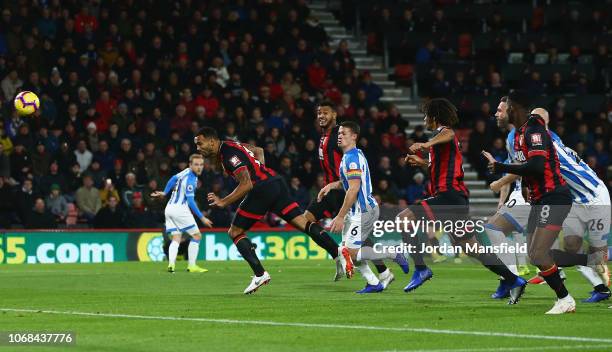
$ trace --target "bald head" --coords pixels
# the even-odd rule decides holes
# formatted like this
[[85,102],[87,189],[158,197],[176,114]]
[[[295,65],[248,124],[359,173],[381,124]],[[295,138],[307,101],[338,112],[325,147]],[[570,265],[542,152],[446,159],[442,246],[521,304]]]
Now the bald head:
[[531,111],[531,114],[536,114],[542,117],[547,125],[549,124],[549,114],[547,110],[543,108],[536,108]]

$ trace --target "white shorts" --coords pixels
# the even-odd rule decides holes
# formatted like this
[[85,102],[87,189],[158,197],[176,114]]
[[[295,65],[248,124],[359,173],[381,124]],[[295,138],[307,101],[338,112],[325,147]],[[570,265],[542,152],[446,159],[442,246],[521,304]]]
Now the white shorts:
[[588,235],[588,241],[591,247],[605,247],[607,246],[610,229],[611,214],[610,197],[606,188],[601,185],[598,189],[597,197],[587,204],[573,204],[570,212],[563,224],[563,236],[578,236],[583,238]]
[[517,232],[523,232],[527,225],[531,206],[528,202],[526,202],[522,196],[513,197],[514,192],[513,192],[507,202],[499,209],[497,213],[501,216],[505,218],[508,222],[512,224]]
[[352,216],[350,214],[346,216],[344,221],[343,242],[346,247],[352,249],[357,249],[361,248],[364,242],[373,231],[375,221],[378,221],[380,210],[378,206],[376,207],[364,213],[358,213]]
[[165,230],[168,235],[175,235],[185,233],[192,235],[199,233],[199,229],[189,207],[185,205],[167,205],[165,209]]

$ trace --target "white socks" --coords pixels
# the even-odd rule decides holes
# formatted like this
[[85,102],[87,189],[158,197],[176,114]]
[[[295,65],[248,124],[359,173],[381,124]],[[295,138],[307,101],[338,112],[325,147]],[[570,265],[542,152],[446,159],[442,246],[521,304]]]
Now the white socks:
[[356,261],[358,262],[364,260],[373,260],[394,259],[397,255],[386,252],[378,252],[374,251],[372,247],[361,247],[358,252],[356,256]]
[[169,259],[169,265],[175,265],[176,259],[178,252],[179,246],[179,242],[174,240],[172,240],[170,245],[169,248],[169,256],[168,261]]
[[600,276],[591,267],[578,265],[577,270],[590,282],[593,287],[600,285],[604,283]]
[[367,261],[363,260],[364,261],[358,262],[358,264],[357,268],[361,274],[366,280],[369,285],[378,285],[380,282],[376,275],[373,273],[368,264]]
[[188,265],[193,267],[196,263],[197,257],[199,250],[200,241],[193,238],[192,238],[188,246]]
[[[527,258],[529,254],[521,252],[517,252],[516,254],[517,260],[517,264],[520,265],[526,265],[528,262]],[[526,242],[526,237],[524,233],[515,232],[513,235],[514,241],[519,244],[527,243]]]
[[[485,226],[485,231],[487,234],[492,246],[498,246],[507,241],[505,234],[501,231],[495,228],[495,226],[489,224]],[[509,253],[506,252],[502,253],[497,253],[497,255],[501,261],[505,264],[512,273],[518,276],[518,269],[516,263],[516,257],[514,253]]]

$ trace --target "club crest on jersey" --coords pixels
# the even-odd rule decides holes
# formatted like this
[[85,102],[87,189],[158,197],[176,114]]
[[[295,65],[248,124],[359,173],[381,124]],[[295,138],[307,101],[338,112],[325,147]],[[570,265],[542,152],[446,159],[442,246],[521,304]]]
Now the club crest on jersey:
[[531,135],[531,144],[535,146],[536,145],[542,145],[542,137],[540,133],[535,133]]
[[239,158],[236,156],[232,156],[229,161],[230,161],[230,162],[234,167],[238,166],[241,162]]
[[187,192],[193,192],[194,190],[194,189],[193,185],[187,185],[187,189],[186,187]]

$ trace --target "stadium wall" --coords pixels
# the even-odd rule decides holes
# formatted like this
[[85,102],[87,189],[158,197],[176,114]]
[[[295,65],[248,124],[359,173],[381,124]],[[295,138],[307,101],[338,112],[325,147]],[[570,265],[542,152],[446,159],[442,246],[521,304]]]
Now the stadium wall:
[[[98,231],[88,230],[30,230],[4,231],[0,232],[0,264],[78,263],[98,263],[132,261],[164,261],[163,242],[163,235],[160,229],[123,229]],[[285,228],[260,228],[248,232],[252,241],[256,245],[259,258],[266,260],[323,259],[329,258],[325,251],[314,243],[310,238],[301,232]],[[235,246],[227,234],[226,229],[208,229],[203,232],[202,244],[197,260],[240,260],[241,258]],[[398,243],[399,234],[386,234],[383,242]],[[608,236],[608,258],[612,259],[612,236]],[[334,235],[335,240],[339,242],[339,236]]]

